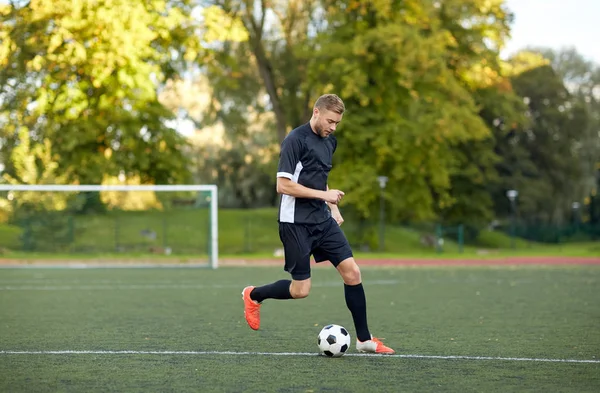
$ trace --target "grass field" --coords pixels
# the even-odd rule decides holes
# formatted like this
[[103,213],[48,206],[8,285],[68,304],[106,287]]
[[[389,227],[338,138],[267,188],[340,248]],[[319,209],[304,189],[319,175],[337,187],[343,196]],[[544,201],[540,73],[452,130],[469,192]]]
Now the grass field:
[[[42,245],[42,252],[33,253],[22,251],[23,228],[8,224],[0,224],[0,251],[7,258],[67,258],[71,256],[76,258],[133,256],[156,257],[164,256],[166,247],[172,250],[172,255],[182,256],[207,257],[209,249],[209,230],[210,224],[207,209],[176,209],[171,211],[119,212],[110,212],[106,214],[65,217],[61,216],[62,221],[54,226],[38,227],[34,240]],[[552,245],[529,242],[522,239],[515,239],[515,249],[511,249],[511,238],[502,232],[481,231],[477,239],[465,245],[460,253],[455,233],[444,236],[444,253],[439,253],[432,247],[423,245],[420,238],[425,234],[432,235],[432,225],[429,231],[398,225],[387,225],[385,232],[385,252],[377,251],[379,255],[395,255],[433,257],[480,257],[484,255],[568,255],[589,256],[600,255],[600,242],[572,243]],[[277,208],[257,209],[219,209],[219,254],[227,256],[253,255],[259,257],[272,256],[275,250],[281,248],[276,219]],[[348,220],[342,227],[351,239],[356,224]],[[65,233],[70,241],[64,242]],[[363,255],[372,256],[373,251]]]
[[336,323],[347,327],[355,335],[338,274],[331,268],[314,269],[312,294],[302,301],[266,301],[262,310],[262,327],[256,332],[247,328],[242,314],[241,289],[248,284],[261,284],[285,277],[280,267],[224,267],[216,270],[179,268],[155,269],[0,269],[0,391],[5,392],[358,392],[421,392],[430,391],[491,392],[524,391],[596,392],[600,390],[600,266],[485,266],[411,268],[363,267],[363,277],[367,293],[371,331],[397,350],[397,356],[357,356],[355,349],[339,360],[317,356],[316,335],[325,324]]

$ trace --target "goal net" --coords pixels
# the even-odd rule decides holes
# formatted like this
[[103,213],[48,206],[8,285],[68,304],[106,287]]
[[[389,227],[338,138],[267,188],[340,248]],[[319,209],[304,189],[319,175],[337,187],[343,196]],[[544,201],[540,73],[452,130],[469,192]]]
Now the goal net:
[[74,256],[137,260],[148,262],[177,258],[182,261],[218,268],[218,208],[217,187],[213,185],[15,185],[1,184],[0,189],[0,246],[3,253],[20,253],[38,258],[70,257]]

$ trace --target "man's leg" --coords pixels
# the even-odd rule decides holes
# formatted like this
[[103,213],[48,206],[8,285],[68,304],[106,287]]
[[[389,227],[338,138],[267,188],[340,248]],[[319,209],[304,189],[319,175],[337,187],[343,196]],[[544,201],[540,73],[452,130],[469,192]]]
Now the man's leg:
[[260,326],[260,309],[262,301],[269,298],[285,300],[286,299],[291,299],[290,287],[291,281],[289,280],[279,280],[279,281],[259,287],[249,286],[245,287],[242,292],[242,298],[244,302],[244,312],[245,318],[249,326],[254,330],[258,330]]
[[307,278],[300,280],[280,280],[273,283],[258,287],[249,286],[245,288],[242,293],[242,297],[244,301],[244,312],[247,323],[254,330],[258,330],[260,326],[260,310],[261,304],[264,300],[269,299],[287,300],[288,299],[298,299],[307,297],[310,291],[311,285],[311,279]]
[[273,283],[258,287],[254,287],[250,294],[250,298],[255,302],[260,303],[267,299],[276,299],[281,300],[294,299],[298,299],[307,297],[311,288],[311,278],[300,280],[280,280]]
[[371,335],[368,328],[367,318],[366,297],[362,283],[360,270],[354,259],[350,257],[339,263],[336,267],[344,282],[344,293],[347,306],[352,315],[355,326],[357,337],[360,341],[365,341],[371,339]]
[[266,299],[275,299],[284,300],[292,298],[290,288],[291,280],[280,280],[269,284],[254,288],[250,294],[250,298],[258,303],[262,303]]
[[254,330],[258,330],[260,326],[260,311],[261,303],[267,299],[276,299],[280,300],[304,298],[308,296],[311,287],[310,272],[310,248],[308,239],[303,227],[292,224],[280,224],[280,237],[284,246],[285,258],[285,270],[291,274],[293,280],[281,280],[265,285],[258,287],[249,286],[245,288],[242,293],[242,297],[244,301],[244,311],[246,320],[249,326]]
[[357,335],[356,347],[359,352],[366,352],[386,354],[394,354],[394,350],[384,345],[379,339],[372,337],[369,331],[367,321],[367,315],[366,298],[361,278],[360,269],[352,256],[337,264],[336,268],[342,277],[344,282],[344,289],[346,304],[352,315]]
[[347,306],[351,313],[355,327],[357,336],[357,349],[362,352],[387,353],[395,353],[392,349],[385,346],[377,339],[372,337],[369,331],[367,320],[367,316],[366,297],[362,283],[361,272],[353,256],[351,248],[344,234],[337,223],[332,219],[329,227],[325,230],[319,246],[314,253],[316,262],[319,262],[328,260],[334,265],[342,277],[344,284],[344,293]]

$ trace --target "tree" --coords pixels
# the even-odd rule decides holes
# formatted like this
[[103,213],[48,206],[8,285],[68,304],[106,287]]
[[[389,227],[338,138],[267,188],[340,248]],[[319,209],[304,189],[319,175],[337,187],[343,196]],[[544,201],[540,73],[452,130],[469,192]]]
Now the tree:
[[[21,246],[26,249],[33,249],[43,243],[63,243],[69,239],[69,219],[66,210],[75,208],[78,202],[75,193],[63,192],[12,191],[7,193],[6,198],[0,198],[0,217],[3,222],[8,221],[22,227],[21,239],[23,242]],[[3,180],[10,184],[64,184],[69,174],[58,170],[58,164],[52,157],[50,141],[46,139],[40,143],[32,144],[27,129],[23,127],[19,131],[18,142],[11,152],[10,159],[14,169],[13,174],[3,173]]]
[[551,65],[561,77],[566,87],[573,95],[574,105],[581,110],[585,109],[588,117],[587,125],[580,135],[580,139],[576,146],[580,157],[583,180],[580,195],[574,195],[574,202],[584,200],[589,201],[592,194],[598,192],[598,168],[600,168],[600,98],[598,94],[600,90],[600,66],[586,59],[573,48],[569,48],[561,50],[554,50],[546,48],[530,48],[529,50],[540,53],[549,60]]
[[486,183],[486,187],[492,199],[494,216],[500,218],[507,218],[511,213],[510,201],[507,197],[507,190],[518,190],[519,194],[518,202],[520,211],[526,215],[536,211],[536,201],[548,191],[544,182],[539,179],[539,170],[533,161],[527,148],[522,142],[525,133],[524,130],[531,126],[531,120],[526,116],[527,107],[522,98],[514,92],[511,82],[507,79],[506,84],[507,90],[492,88],[483,90],[478,92],[479,97],[478,101],[482,106],[481,115],[492,131],[493,137],[493,151],[497,158],[493,169],[494,181]]
[[378,196],[377,175],[389,176],[386,192],[390,215],[396,219],[434,219],[437,211],[453,204],[451,177],[461,165],[462,158],[456,155],[456,147],[469,141],[486,139],[489,135],[489,131],[479,116],[470,92],[456,76],[455,71],[448,66],[447,56],[449,34],[440,22],[438,10],[432,4],[417,2],[332,2],[327,3],[329,29],[320,36],[320,49],[315,59],[311,75],[323,90],[339,92],[347,104],[347,117],[338,131],[339,146],[336,154],[332,176],[333,185],[348,192],[344,201],[355,206],[364,219],[376,213]]
[[[239,81],[224,78],[210,81],[221,85],[217,93],[213,95],[207,76],[198,74],[193,80],[170,81],[159,97],[168,108],[175,112],[181,113],[182,121],[181,125],[193,130],[189,136],[190,145],[184,152],[189,158],[194,181],[201,184],[216,184],[220,187],[219,202],[222,207],[253,207],[273,205],[276,201],[275,178],[277,153],[273,114],[263,110],[256,110],[248,105],[241,105],[245,99],[252,100],[251,87],[252,81],[244,82],[245,78]],[[245,89],[235,96],[228,86],[237,86],[237,83],[245,83]],[[223,92],[230,91],[233,96],[231,100]],[[221,98],[226,105],[221,105]],[[237,105],[230,105],[233,100]]]
[[[449,220],[457,220],[463,213],[474,219],[491,216],[491,203],[485,186],[495,158],[491,150],[490,131],[478,115],[478,109],[472,97],[474,91],[497,83],[500,74],[498,52],[507,34],[511,15],[503,8],[502,1],[456,0],[451,3],[422,3],[417,1],[363,2],[349,0],[297,2],[207,1],[224,11],[229,18],[222,24],[237,32],[238,22],[246,29],[248,41],[220,40],[214,58],[227,67],[208,68],[208,73],[220,108],[241,108],[238,118],[243,120],[245,111],[239,97],[248,95],[244,102],[255,108],[274,111],[279,143],[290,128],[308,120],[312,101],[320,94],[331,91],[340,94],[347,104],[348,113],[339,131],[340,145],[336,160],[345,164],[332,172],[332,181],[350,191],[344,203],[354,206],[364,220],[376,210],[376,177],[382,174],[390,176],[388,200],[389,212],[395,218],[434,218],[439,215]],[[262,92],[268,95],[269,103],[253,102],[251,97],[260,97]]]
[[[219,34],[219,43],[214,50],[217,67],[207,69],[212,74],[210,79],[216,78],[215,95],[223,92],[218,74],[224,71],[224,76],[234,76],[233,83],[259,83],[260,91],[269,97],[268,105],[256,101],[258,94],[253,97],[255,107],[266,107],[274,114],[277,139],[280,144],[289,130],[310,118],[311,103],[314,93],[306,79],[308,63],[314,46],[308,32],[317,30],[315,14],[319,9],[319,2],[314,0],[304,1],[296,0],[290,1],[216,0],[205,2],[213,6],[206,9],[207,14],[225,13],[221,16],[234,34]],[[238,27],[238,22],[242,25],[246,34],[243,40]],[[245,89],[239,89],[238,93],[244,95]],[[235,95],[228,94],[228,99],[233,100]],[[221,103],[225,99],[221,95]]]
[[202,135],[204,130],[223,130],[223,145],[195,142],[195,154],[205,160],[197,160],[195,167],[199,176],[217,184],[227,192],[221,193],[221,202],[228,205],[257,206],[276,203],[275,180],[278,146],[291,128],[307,121],[310,116],[309,102],[311,98],[306,81],[306,60],[311,44],[307,31],[310,27],[314,1],[306,2],[294,1],[290,2],[208,1],[203,9],[205,54],[198,65],[202,75],[195,76],[195,83],[206,80],[211,82],[206,90],[211,92],[209,103],[201,112],[191,117],[199,131],[197,135]]
[[[446,58],[447,65],[461,85],[470,92],[478,108],[479,113],[490,131],[487,137],[477,140],[470,140],[456,145],[453,150],[457,161],[450,175],[452,204],[436,209],[443,222],[451,224],[469,224],[471,228],[480,228],[487,225],[494,218],[493,200],[489,189],[498,186],[499,180],[495,167],[500,160],[495,151],[495,134],[498,130],[494,122],[499,120],[488,116],[493,112],[500,111],[505,113],[497,116],[507,120],[514,112],[510,103],[516,97],[504,72],[498,54],[509,34],[509,25],[512,20],[512,15],[505,7],[502,0],[484,1],[451,0],[439,3],[438,11],[441,25],[450,35],[447,45]],[[514,126],[515,120],[507,122],[509,126]]]
[[[115,176],[122,171],[133,176],[140,176],[144,183],[167,183],[186,180],[188,172],[186,161],[180,151],[186,142],[167,123],[174,115],[157,101],[157,90],[164,81],[182,71],[185,62],[197,58],[199,47],[192,33],[195,28],[189,15],[191,11],[189,1],[122,1],[61,0],[53,1],[32,0],[0,5],[0,122],[3,156],[5,161],[19,139],[18,129],[23,127],[28,130],[32,143],[48,140],[59,169],[69,173],[69,181],[97,184],[107,175]],[[9,162],[7,171],[14,171]]]
[[[10,159],[14,169],[13,174],[3,173],[3,179],[6,183],[15,185],[22,184],[32,185],[41,184],[64,184],[68,176],[68,172],[58,173],[58,163],[52,159],[50,143],[48,139],[32,146],[27,128],[20,128],[18,137],[19,143],[12,149]],[[64,210],[67,206],[71,193],[58,193],[25,191],[27,192],[9,193],[8,199],[0,199],[0,206],[4,217],[9,217],[17,210],[23,208],[35,210]]]
[[515,75],[511,80],[517,94],[522,97],[527,107],[526,115],[530,118],[529,126],[522,128],[520,132],[512,134],[510,143],[521,147],[518,151],[527,153],[526,160],[514,161],[513,173],[509,174],[514,178],[521,177],[522,181],[518,184],[521,215],[530,221],[561,224],[570,213],[571,202],[581,193],[582,177],[579,142],[587,125],[588,117],[585,109],[576,103],[565,87],[561,77],[548,65],[543,65]]

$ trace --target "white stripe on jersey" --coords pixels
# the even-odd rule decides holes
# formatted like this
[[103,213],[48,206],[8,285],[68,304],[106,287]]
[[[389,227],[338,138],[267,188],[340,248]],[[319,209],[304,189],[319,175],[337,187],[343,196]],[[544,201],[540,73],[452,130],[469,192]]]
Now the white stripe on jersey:
[[[294,223],[295,210],[295,206],[296,198],[292,196],[283,194],[282,196],[280,208],[280,222]],[[301,162],[298,162],[296,166],[295,171],[291,179],[293,182],[297,183],[299,178],[300,172],[302,171],[303,167]],[[290,174],[283,172],[278,172],[277,175],[279,177],[284,177],[289,178],[288,175]]]

